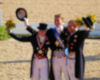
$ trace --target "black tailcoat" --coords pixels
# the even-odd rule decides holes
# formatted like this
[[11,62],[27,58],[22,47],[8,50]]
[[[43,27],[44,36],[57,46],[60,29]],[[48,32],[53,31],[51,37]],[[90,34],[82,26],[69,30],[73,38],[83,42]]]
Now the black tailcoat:
[[80,79],[78,80],[83,80],[84,74],[85,65],[85,61],[83,53],[84,42],[87,37],[88,37],[89,33],[89,31],[82,30],[81,32],[80,30],[76,32],[70,37],[69,42],[69,51],[72,52],[70,51],[75,51],[76,55],[75,61],[76,59],[75,66],[75,77],[78,78]]
[[[33,52],[31,62],[31,66],[30,73],[31,71],[30,76],[31,78],[32,76],[32,70],[33,72],[32,68],[35,66],[33,66],[34,54],[38,54],[39,47],[37,42],[36,35],[37,37],[37,33],[33,32],[35,33],[30,36],[26,37],[24,37],[18,36],[13,33],[10,33],[10,36],[19,41],[24,42],[30,42],[32,45],[34,51]],[[43,52],[42,56],[46,56],[47,58],[47,53],[49,46],[48,36],[47,38],[46,36],[46,40],[42,48]]]
[[[57,41],[54,35],[54,33],[53,29],[49,29],[47,32],[47,36],[48,36],[50,42],[50,46],[52,51],[51,60],[51,64],[50,75],[49,73],[50,80],[55,80],[54,77],[52,64],[53,52],[58,49],[63,49],[59,46],[56,46],[55,42]],[[68,39],[67,38],[69,34],[70,33],[68,33],[66,28],[63,28],[65,29],[61,32],[60,36],[66,48],[67,46],[67,41]]]
[[[52,66],[52,61],[53,53],[55,50],[62,49],[62,47],[58,46],[55,44],[57,40],[56,39],[54,35],[54,33],[53,29],[49,29],[47,32],[47,35],[50,42],[50,47],[52,51],[50,65],[51,63],[50,68],[50,73],[49,74],[50,80],[55,80],[54,77]],[[60,35],[61,38],[66,48],[67,46],[68,41],[67,37],[69,36],[69,32],[68,32],[67,28],[64,28]],[[34,34],[35,30],[34,30],[30,27],[28,27],[27,30],[33,34]]]
[[[89,31],[84,31],[86,30],[80,31],[80,30],[76,32],[71,36],[67,29],[68,28],[64,28],[64,29],[60,35],[60,36],[63,40],[66,48],[67,46],[69,48],[69,52],[74,51],[75,51],[76,55],[75,61],[76,59],[75,68],[75,77],[80,78],[78,79],[83,80],[84,72],[84,64],[85,62],[83,53],[84,41],[88,36],[89,35]],[[50,47],[52,51],[51,62],[50,75],[49,74],[50,80],[54,80],[54,76],[52,67],[52,63],[53,51],[62,47],[57,47],[55,43],[56,41],[56,39],[54,35],[53,29],[49,29],[47,32],[47,35],[49,39],[50,43]],[[33,35],[34,31],[32,28],[31,28],[26,29],[31,32]]]

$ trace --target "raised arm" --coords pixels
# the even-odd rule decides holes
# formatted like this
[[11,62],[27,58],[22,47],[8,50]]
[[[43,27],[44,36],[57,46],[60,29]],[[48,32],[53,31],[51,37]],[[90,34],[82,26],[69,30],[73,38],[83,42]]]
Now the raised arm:
[[83,31],[79,31],[79,35],[81,39],[84,39],[88,37],[90,31],[82,30]]
[[33,34],[38,33],[36,31],[29,26],[25,29],[28,29],[26,30]]
[[30,27],[29,23],[27,18],[24,18],[24,22],[27,30],[28,31],[33,34],[37,33],[36,32],[35,30]]
[[[89,34],[89,31],[90,33],[91,29],[85,25],[85,30],[80,31],[80,37],[83,39],[87,38]],[[94,25],[93,28],[95,28]]]
[[22,42],[30,42],[31,40],[31,36],[25,37],[20,36],[13,34],[15,33],[10,33],[9,35],[15,39]]
[[8,34],[15,39],[22,42],[30,42],[31,40],[31,36],[25,37],[19,36],[15,34],[10,32],[11,31],[7,29]]

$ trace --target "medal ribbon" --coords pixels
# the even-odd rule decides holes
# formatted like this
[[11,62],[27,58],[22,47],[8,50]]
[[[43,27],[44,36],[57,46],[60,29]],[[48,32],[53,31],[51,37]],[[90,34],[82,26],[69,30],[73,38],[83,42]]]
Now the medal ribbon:
[[41,44],[40,42],[38,34],[36,37],[38,45],[40,49],[43,47],[46,40],[46,37],[45,39]]
[[56,28],[53,29],[54,35],[56,39],[59,43],[62,48],[65,49],[65,46],[60,36],[56,30]]

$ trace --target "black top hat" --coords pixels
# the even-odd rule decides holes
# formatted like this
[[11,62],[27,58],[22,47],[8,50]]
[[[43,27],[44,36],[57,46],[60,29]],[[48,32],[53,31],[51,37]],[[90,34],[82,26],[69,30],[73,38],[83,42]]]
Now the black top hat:
[[90,17],[86,17],[85,19],[84,17],[82,18],[86,26],[90,28],[93,26],[93,23]]
[[93,23],[90,17],[88,16],[86,19],[88,20],[91,26],[93,26]]
[[47,28],[47,24],[43,23],[40,23],[38,27],[39,30],[46,30]]
[[[23,21],[25,20],[23,19],[28,17],[27,12],[24,8],[17,8],[16,12],[16,16],[19,20]],[[25,12],[25,16],[22,18],[19,17],[18,13],[21,9],[22,10]]]

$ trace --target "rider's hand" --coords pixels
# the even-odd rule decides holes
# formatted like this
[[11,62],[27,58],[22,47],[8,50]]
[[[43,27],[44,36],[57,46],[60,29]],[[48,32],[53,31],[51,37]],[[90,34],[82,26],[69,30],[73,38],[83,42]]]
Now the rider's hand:
[[85,30],[88,31],[91,29],[87,26],[85,24],[84,27],[85,25]]
[[6,30],[8,33],[9,35],[10,33],[10,29],[7,28]]
[[29,25],[28,18],[24,18],[24,22],[26,27],[28,28]]

